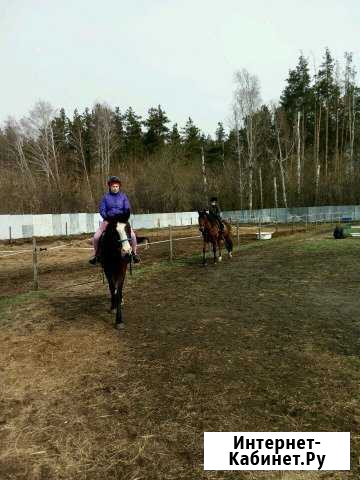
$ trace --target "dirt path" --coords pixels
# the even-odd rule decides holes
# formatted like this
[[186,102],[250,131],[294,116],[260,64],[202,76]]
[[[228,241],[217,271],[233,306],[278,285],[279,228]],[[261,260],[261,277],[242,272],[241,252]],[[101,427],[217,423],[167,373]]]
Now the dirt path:
[[296,236],[244,245],[234,260],[204,269],[192,258],[177,261],[174,266],[161,262],[143,265],[127,283],[125,313],[128,327],[120,336],[113,329],[106,309],[108,302],[106,288],[99,284],[20,295],[0,303],[1,329],[0,373],[5,380],[1,394],[0,443],[6,446],[2,451],[0,469],[4,479],[158,479],[263,479],[280,478],[278,473],[202,472],[202,434],[206,431],[352,431],[352,472],[294,473],[283,479],[358,479],[360,408],[359,394],[360,372],[359,274],[353,264],[360,252],[360,244],[351,239],[337,242],[323,236]]

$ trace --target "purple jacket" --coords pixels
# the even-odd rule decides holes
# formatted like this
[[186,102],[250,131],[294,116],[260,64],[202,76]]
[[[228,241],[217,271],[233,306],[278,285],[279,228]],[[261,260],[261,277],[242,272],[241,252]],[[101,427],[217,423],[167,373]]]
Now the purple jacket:
[[106,193],[103,197],[101,201],[99,211],[104,220],[105,219],[120,214],[130,213],[131,208],[130,203],[126,194],[120,191],[115,194],[110,192]]

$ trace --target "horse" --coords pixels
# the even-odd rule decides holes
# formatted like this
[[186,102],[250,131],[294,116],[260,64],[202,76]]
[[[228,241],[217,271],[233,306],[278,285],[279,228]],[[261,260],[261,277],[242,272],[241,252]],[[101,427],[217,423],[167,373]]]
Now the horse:
[[229,258],[232,258],[233,242],[231,236],[231,225],[227,222],[223,220],[224,228],[221,232],[218,222],[207,210],[198,211],[199,216],[198,221],[199,225],[199,229],[203,237],[203,265],[206,265],[206,245],[211,243],[213,249],[214,263],[216,263],[216,251],[219,250],[219,255],[218,260],[222,262],[221,245],[223,240],[228,253]]
[[121,307],[123,300],[123,288],[128,265],[131,261],[131,256],[132,250],[129,241],[130,233],[127,221],[129,219],[119,215],[110,220],[108,225],[104,233],[101,238],[100,245],[100,261],[109,286],[111,297],[111,303],[110,312],[115,313],[115,327],[121,330],[124,326]]

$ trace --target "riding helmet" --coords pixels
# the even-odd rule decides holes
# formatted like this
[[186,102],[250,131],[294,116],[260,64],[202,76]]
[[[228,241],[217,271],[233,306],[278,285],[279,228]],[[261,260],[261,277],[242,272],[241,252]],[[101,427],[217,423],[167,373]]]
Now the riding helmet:
[[119,177],[115,176],[110,176],[107,183],[110,188],[110,185],[114,183],[119,183],[117,184],[121,185],[121,181]]
[[213,202],[217,202],[217,197],[211,197],[210,201]]

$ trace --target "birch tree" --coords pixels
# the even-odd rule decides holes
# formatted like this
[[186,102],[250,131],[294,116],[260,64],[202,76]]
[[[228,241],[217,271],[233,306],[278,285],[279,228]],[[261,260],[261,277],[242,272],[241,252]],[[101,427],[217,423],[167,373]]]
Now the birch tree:
[[259,82],[257,76],[249,73],[245,68],[235,73],[235,78],[236,88],[234,94],[234,108],[238,113],[238,117],[245,131],[246,136],[247,150],[248,189],[248,205],[250,212],[253,208],[253,178],[256,156],[256,145],[258,132],[256,114],[261,102]]
[[112,157],[117,148],[117,140],[114,119],[114,115],[110,107],[105,104],[96,104],[93,110],[95,129],[95,152],[97,160],[97,167],[104,183],[105,183],[110,173],[110,169]]
[[86,156],[85,133],[85,128],[86,128],[84,119],[78,113],[75,109],[73,121],[71,125],[69,142],[74,149],[76,153],[77,161],[82,170],[85,177],[85,181],[89,192],[90,198],[90,203],[91,207],[95,207],[94,197],[90,180],[89,170],[88,168]]
[[52,121],[56,114],[56,110],[52,107],[50,103],[43,101],[38,101],[27,117],[23,118],[20,122],[25,136],[28,138],[28,146],[30,154],[30,161],[35,167],[38,172],[44,175],[47,180],[49,186],[55,186],[60,192],[60,173],[58,152],[55,143],[54,132],[52,126]]
[[243,209],[243,178],[242,157],[241,152],[242,154],[242,148],[240,142],[240,121],[238,109],[234,101],[233,108],[233,114],[232,121],[233,129],[235,133],[236,143],[236,150],[238,169],[238,188],[240,204],[240,209]]

